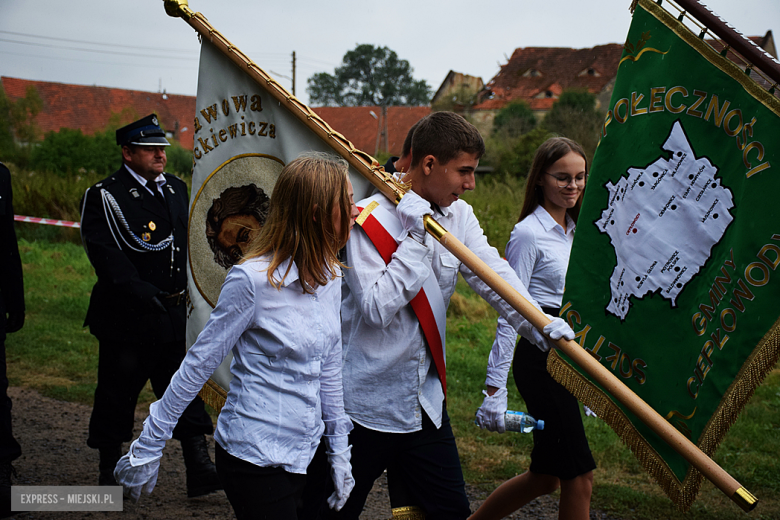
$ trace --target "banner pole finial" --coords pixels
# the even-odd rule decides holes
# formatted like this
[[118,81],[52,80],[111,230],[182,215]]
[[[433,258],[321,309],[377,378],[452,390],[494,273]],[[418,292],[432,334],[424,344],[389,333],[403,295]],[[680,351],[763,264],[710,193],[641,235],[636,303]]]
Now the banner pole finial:
[[164,7],[167,14],[172,17],[179,17],[187,20],[194,14],[188,5],[188,0],[164,0]]

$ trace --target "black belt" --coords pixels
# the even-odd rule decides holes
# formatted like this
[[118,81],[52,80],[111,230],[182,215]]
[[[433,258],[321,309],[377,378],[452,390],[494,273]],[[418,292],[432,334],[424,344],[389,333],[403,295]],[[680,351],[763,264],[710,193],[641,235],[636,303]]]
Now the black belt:
[[160,297],[161,301],[165,307],[175,307],[181,304],[185,300],[187,292],[187,289],[184,289],[176,293]]

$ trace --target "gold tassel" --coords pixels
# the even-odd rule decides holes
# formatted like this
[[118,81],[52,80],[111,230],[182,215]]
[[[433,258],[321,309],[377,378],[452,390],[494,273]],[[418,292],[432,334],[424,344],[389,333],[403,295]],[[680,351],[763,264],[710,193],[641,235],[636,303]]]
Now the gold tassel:
[[199,392],[199,395],[204,402],[212,408],[219,414],[226,401],[227,392],[210,379],[209,379]]
[[623,411],[602,391],[560,357],[557,352],[552,351],[548,359],[547,369],[553,378],[564,386],[579,400],[590,408],[615,431],[622,441],[633,453],[639,462],[681,511],[687,511],[691,507],[701,483],[702,476],[694,467],[690,467],[682,484],[666,463],[641,434],[639,434]]
[[405,507],[392,508],[392,520],[425,520],[425,514],[421,507],[415,506],[403,506]]

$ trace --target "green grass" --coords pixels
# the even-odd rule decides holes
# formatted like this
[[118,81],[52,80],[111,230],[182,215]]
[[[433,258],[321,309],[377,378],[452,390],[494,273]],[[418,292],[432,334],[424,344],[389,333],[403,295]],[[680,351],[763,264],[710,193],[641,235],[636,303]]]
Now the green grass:
[[[6,342],[9,383],[36,389],[44,395],[55,398],[88,404],[92,403],[97,376],[98,341],[82,326],[88,305],[90,292],[96,280],[94,272],[81,246],[71,243],[32,242],[22,239],[19,245],[24,274],[26,313],[25,324],[21,331],[8,335]],[[146,389],[142,394],[141,401],[150,403],[154,396]]]

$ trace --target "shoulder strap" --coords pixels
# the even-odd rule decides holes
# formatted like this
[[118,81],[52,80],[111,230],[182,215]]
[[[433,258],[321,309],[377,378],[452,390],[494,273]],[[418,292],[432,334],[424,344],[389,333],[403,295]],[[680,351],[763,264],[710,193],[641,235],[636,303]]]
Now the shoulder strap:
[[[441,290],[432,271],[418,294],[409,302],[420,323],[422,331],[434,361],[446,399],[446,308]],[[395,214],[382,207],[376,197],[385,197],[381,193],[357,203],[360,213],[355,222],[361,227],[377,249],[386,264],[390,262],[393,254],[398,248],[396,237],[400,237],[404,231],[400,221]]]

